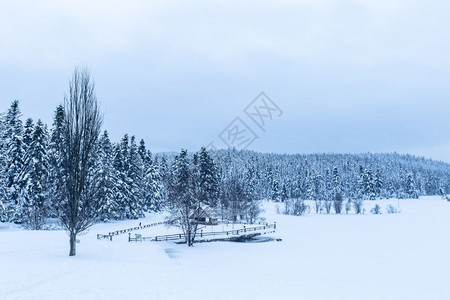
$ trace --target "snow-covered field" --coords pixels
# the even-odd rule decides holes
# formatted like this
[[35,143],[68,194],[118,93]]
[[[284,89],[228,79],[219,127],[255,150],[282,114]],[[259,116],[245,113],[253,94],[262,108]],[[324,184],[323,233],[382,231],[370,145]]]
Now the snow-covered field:
[[[278,230],[274,237],[282,238],[282,242],[248,243],[217,242],[196,244],[193,248],[166,242],[128,243],[126,234],[115,238],[113,242],[96,239],[96,234],[137,226],[136,220],[96,225],[85,235],[81,236],[76,257],[68,257],[68,237],[63,231],[27,231],[0,223],[0,299],[192,299],[196,298],[233,299],[450,299],[450,285],[447,277],[450,270],[450,203],[436,197],[429,197],[418,200],[400,200],[402,214],[362,215],[319,215],[311,214],[301,217],[277,215],[273,204],[266,203],[264,216],[268,222],[277,221]],[[137,220],[145,224],[159,221],[157,216],[150,216],[144,220]],[[397,204],[397,200],[378,201],[384,209],[388,203]],[[376,202],[366,201],[367,212]],[[161,227],[161,234],[167,233],[167,229]]]

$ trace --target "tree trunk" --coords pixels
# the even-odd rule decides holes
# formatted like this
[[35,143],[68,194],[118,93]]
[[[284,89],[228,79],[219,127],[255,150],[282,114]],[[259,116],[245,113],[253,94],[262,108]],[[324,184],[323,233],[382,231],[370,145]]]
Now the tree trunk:
[[76,234],[74,233],[70,233],[70,251],[69,256],[75,256],[76,254]]
[[188,234],[187,243],[188,247],[191,247],[192,245],[192,236],[191,229],[188,230]]

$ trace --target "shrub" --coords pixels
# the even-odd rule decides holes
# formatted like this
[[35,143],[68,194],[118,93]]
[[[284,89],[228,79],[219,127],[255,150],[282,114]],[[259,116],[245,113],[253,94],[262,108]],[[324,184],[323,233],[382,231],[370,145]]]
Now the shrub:
[[296,199],[292,201],[292,214],[297,216],[302,215],[308,212],[309,212],[310,209],[308,205],[306,204],[305,203],[303,199]]
[[286,200],[285,214],[293,215],[298,216],[304,215],[304,214],[309,212],[310,211],[310,207],[306,204],[304,200],[299,198],[300,199],[292,199]]
[[362,214],[363,212],[363,200],[361,199],[357,199],[353,201],[352,201],[354,209],[356,214]]
[[389,214],[393,214],[401,212],[396,208],[390,204],[387,207],[387,213]]
[[374,208],[371,209],[371,213],[376,214],[381,214],[381,208],[377,203]]
[[352,204],[352,202],[349,198],[346,203],[345,208],[346,214],[348,214],[350,212]]

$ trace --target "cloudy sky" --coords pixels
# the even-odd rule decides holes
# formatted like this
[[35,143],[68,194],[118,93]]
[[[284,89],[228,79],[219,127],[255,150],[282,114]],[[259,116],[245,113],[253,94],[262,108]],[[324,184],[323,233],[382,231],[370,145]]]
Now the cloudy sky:
[[[183,147],[194,150],[213,141],[216,147],[226,146],[218,136],[237,116],[259,137],[248,148],[265,152],[300,153],[323,152],[405,152],[450,162],[450,1],[389,0],[209,1],[91,1],[74,1],[2,1],[0,11],[0,111],[5,111],[12,100],[19,99],[24,116],[51,122],[53,111],[67,93],[69,80],[75,66],[88,67],[95,80],[98,99],[105,114],[104,123],[113,140],[118,140],[126,132],[145,139],[152,151],[178,151]],[[266,122],[264,132],[243,111],[261,91],[265,92],[284,113]]]

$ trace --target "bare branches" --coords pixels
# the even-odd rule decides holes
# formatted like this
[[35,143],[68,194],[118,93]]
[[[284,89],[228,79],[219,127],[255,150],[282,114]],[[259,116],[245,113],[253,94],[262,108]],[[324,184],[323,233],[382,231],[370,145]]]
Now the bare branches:
[[70,255],[75,255],[75,241],[76,235],[88,229],[97,220],[97,202],[95,198],[95,183],[96,177],[93,171],[95,160],[95,152],[100,132],[102,121],[94,89],[89,73],[85,70],[80,71],[76,68],[69,86],[69,96],[64,98],[64,119],[62,131],[62,139],[59,151],[61,166],[61,175],[64,179],[58,189],[61,197],[59,205],[61,223],[71,236],[71,246]]

